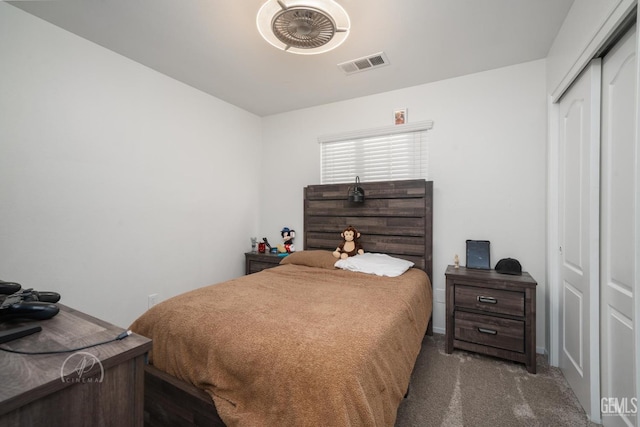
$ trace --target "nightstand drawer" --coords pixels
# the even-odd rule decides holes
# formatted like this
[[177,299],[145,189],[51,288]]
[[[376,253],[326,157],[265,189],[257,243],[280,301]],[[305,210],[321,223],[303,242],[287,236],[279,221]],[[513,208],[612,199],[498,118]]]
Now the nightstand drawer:
[[495,313],[517,316],[524,316],[525,296],[524,292],[508,291],[455,284],[455,306]]
[[529,273],[523,271],[521,275],[508,275],[499,273],[494,270],[469,269],[450,265],[446,271],[446,334],[447,338],[446,351],[450,355],[455,348],[477,352],[518,362],[524,363],[530,373],[536,373],[536,283]]
[[508,350],[524,353],[525,349],[524,334],[524,327],[525,323],[521,321],[502,318],[465,312],[455,312],[455,339]]
[[283,258],[277,254],[263,253],[250,252],[245,254],[245,274],[250,274],[262,271],[262,270],[270,268],[277,267]]
[[252,261],[250,262],[249,273],[246,274],[250,274],[258,272],[259,272],[265,269],[272,268],[278,266],[278,264],[271,263],[267,262],[256,261]]

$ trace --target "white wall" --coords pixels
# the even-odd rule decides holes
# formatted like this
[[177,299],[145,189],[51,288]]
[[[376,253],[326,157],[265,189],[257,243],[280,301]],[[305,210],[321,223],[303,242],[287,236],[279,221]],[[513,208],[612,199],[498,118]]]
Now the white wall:
[[161,300],[190,289],[243,274],[243,252],[250,249],[249,235],[257,235],[261,146],[261,119],[47,23],[7,4],[0,5],[0,279],[20,282],[25,287],[61,292],[63,303],[124,327],[147,308],[147,295],[159,292]]
[[540,352],[545,346],[545,308],[546,128],[547,124],[545,60],[532,62],[405,89],[263,118],[263,170],[267,172],[262,179],[261,233],[276,241],[280,241],[278,232],[284,225],[303,231],[303,186],[320,183],[318,135],[392,125],[392,110],[407,106],[409,122],[433,119],[434,127],[430,134],[430,149],[429,179],[434,181],[434,285],[436,296],[434,315],[436,331],[445,332],[444,271],[458,253],[464,266],[465,239],[486,239],[491,241],[492,264],[505,257],[516,257],[538,282],[537,297],[537,345]]

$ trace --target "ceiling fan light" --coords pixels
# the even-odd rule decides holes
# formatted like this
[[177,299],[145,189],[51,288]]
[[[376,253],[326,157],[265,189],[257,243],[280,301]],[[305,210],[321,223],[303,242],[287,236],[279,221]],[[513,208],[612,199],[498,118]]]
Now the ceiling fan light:
[[258,31],[265,40],[279,49],[298,54],[318,54],[334,49],[344,42],[348,36],[350,27],[350,21],[347,13],[339,4],[332,0],[268,0],[259,10],[256,20]]

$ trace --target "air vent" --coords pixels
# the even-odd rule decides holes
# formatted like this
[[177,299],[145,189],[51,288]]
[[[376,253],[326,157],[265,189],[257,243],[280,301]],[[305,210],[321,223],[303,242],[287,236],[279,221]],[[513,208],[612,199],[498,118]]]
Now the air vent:
[[338,67],[347,75],[359,72],[364,71],[370,70],[382,66],[389,65],[389,61],[384,52],[380,52],[375,54],[349,61],[338,64]]

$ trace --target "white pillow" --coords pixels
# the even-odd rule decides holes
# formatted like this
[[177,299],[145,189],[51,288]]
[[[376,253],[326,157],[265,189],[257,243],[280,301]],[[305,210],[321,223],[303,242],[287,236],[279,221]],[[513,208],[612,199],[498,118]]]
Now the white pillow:
[[396,277],[402,274],[414,265],[414,263],[403,259],[395,258],[385,254],[371,253],[365,253],[363,254],[354,256],[339,260],[335,263],[335,267],[347,270],[358,272],[373,274],[380,276]]

